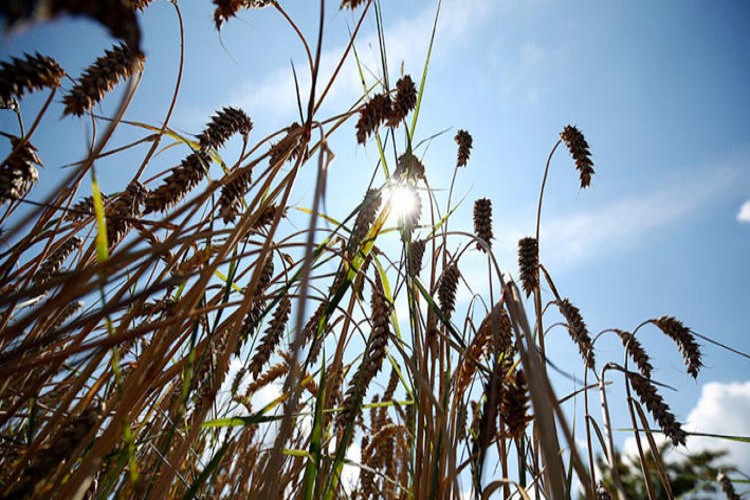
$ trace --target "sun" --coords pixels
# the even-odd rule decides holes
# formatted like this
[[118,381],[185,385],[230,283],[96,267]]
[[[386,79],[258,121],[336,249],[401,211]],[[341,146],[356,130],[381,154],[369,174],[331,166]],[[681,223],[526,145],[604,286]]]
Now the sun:
[[419,203],[418,196],[414,188],[408,185],[399,183],[391,185],[387,190],[387,202],[390,208],[390,215],[400,221],[402,221],[413,216],[418,209]]

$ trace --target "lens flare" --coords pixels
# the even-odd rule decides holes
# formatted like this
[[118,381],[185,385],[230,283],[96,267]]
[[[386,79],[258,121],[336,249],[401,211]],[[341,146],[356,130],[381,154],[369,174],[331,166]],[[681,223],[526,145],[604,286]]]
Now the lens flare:
[[413,187],[403,184],[393,184],[388,190],[388,194],[387,198],[391,212],[391,216],[399,220],[403,220],[414,215],[418,207],[418,203],[417,194]]

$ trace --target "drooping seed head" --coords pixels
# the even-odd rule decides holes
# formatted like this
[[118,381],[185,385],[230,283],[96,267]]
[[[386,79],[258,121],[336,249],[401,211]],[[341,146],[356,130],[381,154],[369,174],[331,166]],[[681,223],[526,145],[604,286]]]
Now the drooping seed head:
[[560,136],[565,143],[576,164],[580,177],[580,187],[585,188],[590,185],[591,177],[594,174],[593,163],[589,149],[589,146],[583,135],[575,126],[567,125],[561,133]]
[[63,99],[65,105],[64,114],[82,115],[91,109],[103,99],[104,95],[110,91],[122,80],[130,77],[142,69],[144,61],[144,55],[128,46],[120,44],[106,51],[104,56],[100,57],[84,71],[78,82]]
[[[83,199],[68,209],[68,211],[65,216],[65,220],[70,221],[78,221],[86,217],[93,216],[94,214],[94,207],[93,196],[88,196]],[[109,200],[109,196],[104,193],[100,193],[103,205],[106,206]]]
[[407,180],[415,182],[425,177],[425,168],[419,158],[410,152],[407,152],[398,157],[397,167],[393,174],[392,179],[397,182],[406,178]]
[[[484,198],[475,201],[473,215],[474,227],[474,231],[477,238],[482,241],[485,242],[487,247],[491,247],[491,240],[493,239],[492,222],[492,204],[490,199]],[[482,251],[486,251],[486,247],[477,241],[477,248]]]
[[634,373],[629,373],[629,378],[631,386],[638,396],[641,401],[646,407],[667,437],[672,441],[675,446],[686,444],[687,435],[675,417],[671,412],[669,407],[658,393],[656,387],[652,384],[650,380]]
[[38,284],[42,284],[48,281],[60,272],[63,263],[74,250],[80,247],[82,240],[78,237],[72,237],[59,246],[39,267],[32,280]]
[[210,156],[206,153],[201,151],[192,153],[182,161],[180,165],[172,169],[171,173],[159,187],[150,194],[145,203],[145,213],[150,213],[158,211],[165,211],[181,201],[208,173],[210,162]]
[[213,116],[202,133],[197,137],[202,150],[221,147],[233,134],[238,133],[246,139],[252,129],[253,125],[252,121],[244,111],[238,108],[230,107],[225,107]]
[[377,212],[382,202],[382,195],[380,191],[375,189],[369,189],[366,194],[362,205],[357,215],[351,234],[349,242],[347,246],[350,251],[355,251],[361,245],[370,229],[377,216]]
[[563,299],[557,303],[560,311],[567,323],[569,332],[571,337],[577,345],[581,355],[586,363],[587,368],[594,369],[595,365],[595,360],[592,342],[589,335],[588,330],[578,308],[571,304],[568,299]]
[[232,222],[240,212],[242,204],[242,199],[245,195],[250,187],[252,180],[252,169],[248,169],[222,187],[221,195],[219,199],[220,214],[225,224],[226,223]]
[[303,126],[297,122],[293,122],[290,126],[285,129],[286,135],[277,143],[271,146],[269,153],[269,162],[271,166],[275,166],[284,161],[290,160],[294,160],[300,156],[303,152]]
[[685,365],[689,374],[696,378],[702,366],[700,347],[697,343],[689,328],[685,327],[681,321],[671,316],[661,316],[663,317],[650,321],[660,329],[677,344],[680,351],[682,353]]
[[107,225],[107,234],[110,246],[119,242],[132,227],[132,219],[139,217],[142,213],[142,208],[150,192],[147,188],[137,181],[133,181],[128,186],[125,191],[118,196],[113,202],[107,204],[105,210]]
[[39,177],[37,169],[35,165],[41,166],[41,161],[36,153],[36,148],[27,141],[21,143],[21,139],[13,137],[11,139],[12,152],[0,168],[0,204],[8,201],[12,201],[24,198],[33,185],[37,182]]
[[457,159],[457,166],[460,167],[466,166],[469,159],[471,150],[473,146],[473,137],[465,130],[458,130],[458,131],[454,139],[458,146]]
[[519,265],[520,277],[524,291],[526,292],[527,298],[539,285],[539,266],[538,243],[536,239],[532,237],[527,237],[519,240]]
[[640,343],[632,333],[619,330],[614,330],[620,338],[627,353],[636,364],[641,374],[646,378],[650,378],[653,367],[650,362],[650,358]]
[[15,102],[13,97],[22,97],[28,92],[49,88],[58,88],[65,73],[61,66],[52,58],[35,53],[35,55],[24,54],[24,59],[13,57],[10,62],[4,61],[0,63],[0,101],[7,103]]

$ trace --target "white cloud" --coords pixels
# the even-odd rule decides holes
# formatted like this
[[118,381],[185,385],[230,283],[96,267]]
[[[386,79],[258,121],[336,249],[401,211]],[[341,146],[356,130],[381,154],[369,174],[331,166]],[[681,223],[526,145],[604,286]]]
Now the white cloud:
[[739,211],[737,215],[737,221],[743,223],[750,223],[750,199],[742,204]]
[[[748,417],[750,413],[750,380],[742,382],[735,382],[726,384],[714,382],[703,384],[701,395],[695,407],[686,418],[685,430],[692,432],[737,436],[750,436],[750,421]],[[744,474],[750,473],[750,444],[734,441],[708,437],[690,436],[687,443],[687,448],[691,454],[703,450],[711,450],[724,449],[730,453],[723,462],[736,466]]]
[[[684,421],[683,429],[689,432],[730,436],[750,437],[750,421],[747,417],[750,413],[750,380],[742,382],[721,383],[715,382],[707,383],[702,386],[701,396],[695,406]],[[718,465],[728,465],[736,467],[742,474],[750,474],[750,444],[731,440],[701,436],[688,436],[686,448],[678,448],[667,455],[667,460],[678,460],[687,453],[694,454],[705,450],[712,451],[726,451],[728,454],[717,462]],[[634,437],[626,438],[623,448],[624,454],[632,457],[636,455],[637,450]],[[656,441],[660,444],[666,440],[662,435],[656,435]]]

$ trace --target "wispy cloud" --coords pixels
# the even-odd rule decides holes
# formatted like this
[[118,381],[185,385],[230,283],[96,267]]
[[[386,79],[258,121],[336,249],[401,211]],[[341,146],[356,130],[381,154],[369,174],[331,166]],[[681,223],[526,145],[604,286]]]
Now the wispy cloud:
[[558,266],[571,266],[584,263],[588,260],[621,251],[636,248],[644,243],[649,236],[671,225],[681,224],[699,209],[728,191],[739,174],[737,167],[733,164],[703,171],[689,180],[672,184],[668,187],[660,186],[642,195],[626,197],[605,206],[552,219],[543,224],[542,232],[544,243],[542,250],[544,262]]
[[[270,120],[279,121],[292,116],[297,108],[296,90],[291,67],[283,66],[259,79],[245,82],[230,99],[233,104],[243,107],[255,115],[264,115]],[[402,61],[407,71],[414,75],[421,70],[426,54],[435,14],[434,5],[430,6],[414,17],[407,19],[403,18],[386,27],[384,37],[386,44],[391,76],[398,76]],[[489,11],[493,9],[493,3],[488,0],[476,0],[469,9],[461,2],[452,0],[443,3],[437,35],[441,47],[446,47],[487,20]],[[328,102],[340,109],[342,104],[354,103],[363,91],[353,55],[349,54],[347,61],[327,98]],[[361,34],[357,41],[358,55],[364,68],[380,76],[380,67],[377,35],[374,31]],[[321,73],[324,83],[333,72],[346,48],[342,45],[324,51],[321,55]],[[296,68],[303,103],[308,96],[304,94],[310,85],[310,76],[306,66],[300,64]]]
[[741,223],[750,223],[750,199],[742,204],[739,211],[737,215],[737,221]]

